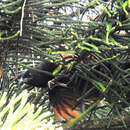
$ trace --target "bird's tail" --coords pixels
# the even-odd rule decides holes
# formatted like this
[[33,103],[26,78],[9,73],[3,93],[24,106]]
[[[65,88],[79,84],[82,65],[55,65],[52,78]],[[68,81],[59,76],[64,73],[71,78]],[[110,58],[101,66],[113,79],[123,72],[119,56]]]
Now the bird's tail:
[[72,118],[74,118],[80,115],[80,107],[77,107],[77,103],[76,96],[73,92],[72,89],[65,87],[58,86],[56,87],[51,90],[50,90],[49,94],[50,96],[50,100],[53,106],[54,114],[55,112],[56,117],[60,120],[64,119],[69,120]]

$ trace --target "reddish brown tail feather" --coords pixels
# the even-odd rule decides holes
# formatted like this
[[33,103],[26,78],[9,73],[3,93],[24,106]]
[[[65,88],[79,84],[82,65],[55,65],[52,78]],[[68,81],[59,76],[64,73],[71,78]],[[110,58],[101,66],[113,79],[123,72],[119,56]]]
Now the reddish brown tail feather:
[[59,120],[62,120],[64,118],[66,120],[71,120],[69,119],[74,118],[80,115],[80,108],[75,106],[77,105],[77,103],[75,94],[73,93],[72,89],[67,88],[58,86],[59,87],[57,87],[50,91],[50,100],[53,106],[53,110],[56,116]]
[[71,120],[69,119],[74,118],[80,115],[80,112],[76,109],[74,109],[67,105],[62,103],[63,104],[57,104],[57,106],[54,106],[53,109],[55,114],[57,118],[57,119],[61,120],[63,118],[66,120]]
[[[55,116],[56,116],[58,120],[62,120],[63,118],[68,121],[69,120],[73,118],[75,118],[79,116],[80,114],[80,110],[81,112],[80,107],[76,107],[77,103],[75,99],[74,98],[74,97],[69,98],[71,99],[67,98],[62,99],[62,102],[53,106],[53,110],[55,114]],[[89,100],[91,101],[88,101],[88,103],[92,104],[96,101],[93,100]]]
[[2,67],[0,67],[0,80],[2,76],[2,71],[3,73],[2,68]]

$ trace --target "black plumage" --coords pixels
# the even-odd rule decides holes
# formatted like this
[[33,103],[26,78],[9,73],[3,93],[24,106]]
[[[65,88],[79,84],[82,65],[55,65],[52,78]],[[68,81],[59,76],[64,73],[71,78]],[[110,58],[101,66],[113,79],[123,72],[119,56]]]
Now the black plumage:
[[[95,88],[93,82],[92,84],[91,79],[96,81],[97,80],[103,82],[107,84],[108,83],[108,79],[101,74],[105,73],[110,77],[116,72],[111,69],[113,66],[107,63],[98,65],[94,68],[91,69],[91,73],[88,72],[91,67],[92,66],[87,66],[89,69],[87,70],[86,66],[83,66],[83,64],[78,64],[81,66],[77,66],[77,68],[81,67],[78,71],[78,69],[76,71],[76,66],[69,71],[68,76],[63,76],[56,78],[51,74],[57,67],[58,65],[55,64],[47,61],[45,61],[36,66],[36,69],[42,70],[44,72],[35,71],[37,70],[30,69],[24,73],[23,77],[23,82],[31,86],[42,88],[48,88],[50,102],[53,107],[54,112],[57,118],[60,120],[63,118],[67,120],[70,120],[71,118],[79,116],[82,107],[79,106],[80,102],[81,101],[81,102],[85,101],[89,99],[88,103],[94,103],[94,100],[103,98],[103,96],[100,88]],[[123,64],[121,67],[123,70],[129,68],[129,64]],[[83,76],[79,75],[81,70],[87,75]],[[112,94],[110,90],[106,93],[111,96]],[[111,102],[109,96],[105,98],[107,99],[107,101]],[[124,82],[124,85],[126,86],[129,84],[126,82]],[[126,98],[129,99],[129,91]],[[77,101],[77,97],[78,99],[80,96],[80,101]],[[115,88],[116,90],[116,86],[113,86],[113,90]],[[53,79],[55,80],[50,82],[49,81]],[[86,104],[85,108],[89,106],[87,105]],[[48,75],[47,71],[48,72],[50,73]],[[82,102],[81,105],[82,106]]]
[[[45,61],[41,63],[35,67],[37,69],[42,71],[40,72],[36,70],[30,69],[26,71],[22,77],[24,83],[25,83],[31,86],[34,86],[42,88],[48,87],[47,86],[48,81],[52,79],[54,77],[51,73],[55,70],[57,66],[56,64],[46,61]],[[49,71],[50,73],[48,73]]]
[[[56,69],[57,65],[53,63],[46,61],[44,61],[34,68],[41,70],[44,71],[44,72],[40,72],[33,69],[30,69],[26,71],[22,77],[23,83],[27,84],[31,86],[42,88],[48,88],[50,102],[53,107],[54,112],[57,118],[60,120],[63,118],[67,120],[72,119],[70,118],[75,117],[79,115],[79,111],[76,106],[76,109],[75,107],[77,104],[76,98],[76,94],[74,94],[74,92],[72,88],[68,87],[65,83],[66,83],[68,78],[66,78],[62,77],[58,82],[65,82],[63,83],[57,83],[54,85],[48,85],[48,82],[54,78],[54,76],[50,74]],[[49,75],[47,72],[50,72]],[[46,73],[43,73],[45,72],[46,70]]]

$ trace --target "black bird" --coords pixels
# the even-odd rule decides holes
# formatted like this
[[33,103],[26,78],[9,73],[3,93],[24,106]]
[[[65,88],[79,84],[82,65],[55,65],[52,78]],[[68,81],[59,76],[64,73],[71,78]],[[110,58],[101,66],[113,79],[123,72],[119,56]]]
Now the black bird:
[[[37,71],[33,69],[30,69],[26,71],[22,77],[23,83],[27,84],[31,86],[42,88],[46,88],[48,87],[49,92],[50,103],[53,105],[53,110],[57,118],[60,120],[62,119],[69,120],[74,117],[76,117],[80,115],[79,108],[74,106],[78,105],[77,104],[76,98],[77,98],[75,93],[74,93],[72,88],[67,87],[66,84],[62,83],[55,84],[53,88],[52,89],[50,85],[48,86],[48,82],[51,84],[51,82],[49,82],[51,80],[55,77],[54,76],[50,74],[57,68],[57,65],[53,63],[46,61],[44,61],[34,68],[44,71],[49,72],[51,73],[47,73]],[[63,77],[60,81],[62,80],[64,83],[64,81]]]
[[[34,68],[39,70],[30,69],[26,71],[22,77],[22,82],[27,84],[31,86],[40,87],[38,88],[43,88],[47,87],[47,85],[48,81],[52,79],[53,78],[55,77],[51,74],[56,68],[57,66],[56,64],[46,61],[45,61],[41,63]],[[41,70],[41,72],[37,71],[40,70]],[[49,72],[50,72],[50,73],[46,73]]]
[[[44,61],[34,68],[41,70],[42,72],[32,69],[27,70],[22,77],[23,79],[23,83],[25,83],[31,86],[35,87],[44,88],[48,88],[50,102],[53,107],[53,110],[57,118],[60,120],[63,118],[67,120],[69,120],[80,115],[81,107],[85,109],[92,103],[99,98],[103,98],[104,94],[103,96],[99,89],[94,88],[92,83],[79,76],[79,73],[77,73],[77,69],[75,72],[75,66],[71,71],[67,77],[63,76],[64,77],[57,77],[60,79],[56,80],[58,79],[52,75],[52,73],[58,66],[57,64],[49,62],[50,61]],[[98,71],[106,74],[110,76],[114,73],[116,73],[110,69],[114,66],[108,63],[104,63],[106,64],[101,64],[98,66],[92,69],[91,71],[93,75],[89,74],[87,75],[88,77],[93,79],[97,79],[102,82],[109,82],[107,79],[98,73],[97,74]],[[86,99],[91,101],[89,102],[88,100],[88,106],[85,102],[85,105],[77,101],[77,98],[84,96],[82,95],[86,95],[80,100]],[[123,64],[121,67],[123,70],[129,68],[129,63],[127,64]],[[129,102],[130,100],[129,91],[126,96],[126,100]],[[110,98],[112,93],[111,92],[111,91],[107,93],[109,94],[110,92],[110,96],[108,96],[107,100],[107,101],[111,102]],[[82,67],[79,69],[85,72],[85,71],[83,67],[83,64],[77,67]],[[127,86],[129,82],[124,81],[126,82],[122,85]],[[96,71],[92,70],[95,69]],[[81,106],[80,108],[79,103]],[[129,80],[129,75],[128,78]],[[53,81],[54,78],[54,83]],[[123,106],[126,107],[128,106]]]

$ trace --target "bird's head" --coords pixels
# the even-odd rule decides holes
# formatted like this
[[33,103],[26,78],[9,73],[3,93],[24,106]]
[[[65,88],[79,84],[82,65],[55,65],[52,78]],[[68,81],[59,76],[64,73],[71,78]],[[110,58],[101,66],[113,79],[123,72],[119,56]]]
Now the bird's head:
[[53,63],[46,61],[45,61],[41,63],[34,68],[27,70],[22,76],[20,80],[20,84],[23,84],[24,83],[28,85],[37,87],[42,88],[48,87],[47,86],[48,81],[52,79],[54,76],[53,77],[52,72],[56,69],[57,65]]

